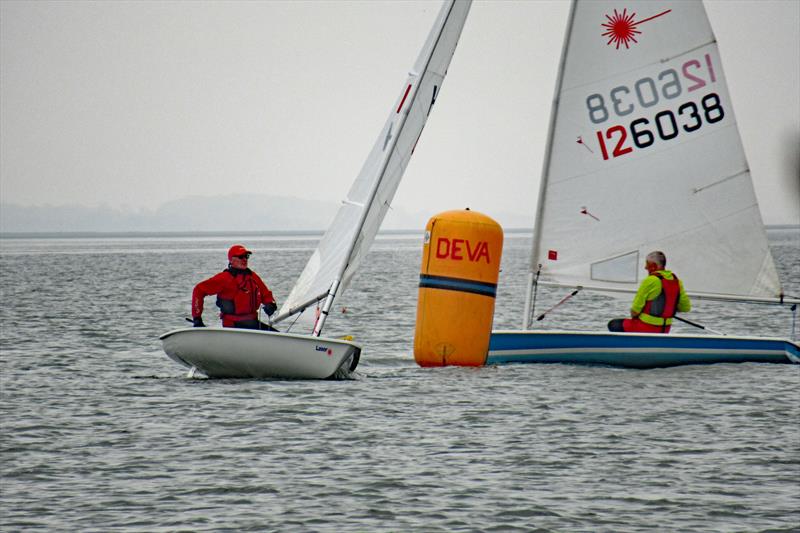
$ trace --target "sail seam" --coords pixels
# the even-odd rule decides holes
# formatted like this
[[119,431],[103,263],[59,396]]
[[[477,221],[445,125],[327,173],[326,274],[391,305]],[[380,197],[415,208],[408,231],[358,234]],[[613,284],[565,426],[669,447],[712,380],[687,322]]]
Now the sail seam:
[[659,60],[660,63],[665,63],[673,60],[684,55],[691,53],[711,44],[717,44],[717,39],[712,39],[712,40],[697,46],[682,53],[669,57]]
[[693,189],[693,193],[696,194],[710,188],[728,181],[748,173],[750,169],[748,168],[738,172],[706,185],[699,187]]

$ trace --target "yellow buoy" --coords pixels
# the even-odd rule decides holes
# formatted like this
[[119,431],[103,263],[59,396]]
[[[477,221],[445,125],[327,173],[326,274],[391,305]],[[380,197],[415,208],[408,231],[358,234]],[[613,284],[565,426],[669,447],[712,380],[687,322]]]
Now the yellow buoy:
[[496,290],[499,274],[503,240],[503,234],[501,226],[488,216],[466,209],[440,213],[429,220],[426,228],[420,277],[414,348],[415,361],[422,367],[451,365],[478,366],[485,365],[492,325]]

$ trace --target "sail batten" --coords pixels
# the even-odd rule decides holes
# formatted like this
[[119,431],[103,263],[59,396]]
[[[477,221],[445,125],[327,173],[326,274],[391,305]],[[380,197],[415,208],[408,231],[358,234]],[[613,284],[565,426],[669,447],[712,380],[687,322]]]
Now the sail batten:
[[700,186],[693,189],[693,193],[696,194],[705,190],[711,188],[724,182],[744,175],[745,174],[749,173],[749,168],[747,168],[728,176],[726,176],[712,183],[705,185]]
[[[771,254],[738,129],[716,40],[700,0],[636,3],[637,22],[615,11],[616,2],[575,0],[572,5],[558,79],[540,188],[530,265],[531,279],[537,271],[541,283],[615,290],[621,281],[635,288],[645,275],[644,259],[651,250],[663,250],[668,258],[667,268],[675,268],[689,293],[723,295],[744,300],[780,298],[781,288]],[[530,307],[526,305],[524,326],[530,325]]]

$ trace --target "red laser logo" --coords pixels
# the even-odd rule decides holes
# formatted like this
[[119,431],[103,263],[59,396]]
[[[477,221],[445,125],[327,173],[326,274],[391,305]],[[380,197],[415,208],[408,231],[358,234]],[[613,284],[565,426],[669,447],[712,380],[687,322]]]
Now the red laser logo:
[[638,43],[634,35],[641,34],[641,32],[637,30],[637,26],[643,23],[669,13],[671,9],[662,12],[656,15],[638,21],[634,21],[636,13],[627,14],[627,8],[620,14],[615,8],[613,16],[606,14],[605,16],[608,22],[601,24],[601,26],[608,29],[601,36],[609,38],[607,45],[615,44],[617,50],[623,43],[626,49],[630,49],[629,42]]

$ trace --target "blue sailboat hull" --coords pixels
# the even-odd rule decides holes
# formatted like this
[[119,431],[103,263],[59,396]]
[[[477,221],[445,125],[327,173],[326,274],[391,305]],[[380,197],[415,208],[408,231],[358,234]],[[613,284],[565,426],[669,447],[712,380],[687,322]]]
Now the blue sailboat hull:
[[604,365],[645,369],[692,364],[737,363],[749,362],[770,363],[800,363],[800,345],[787,339],[728,336],[706,336],[564,331],[494,331],[491,335],[486,365],[518,363],[559,363]]

